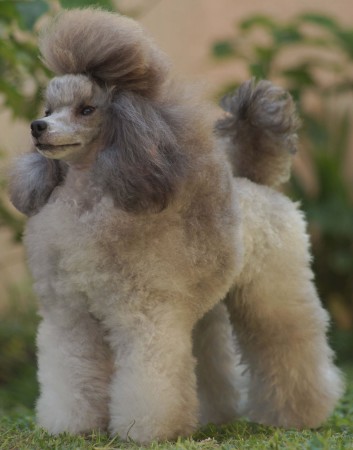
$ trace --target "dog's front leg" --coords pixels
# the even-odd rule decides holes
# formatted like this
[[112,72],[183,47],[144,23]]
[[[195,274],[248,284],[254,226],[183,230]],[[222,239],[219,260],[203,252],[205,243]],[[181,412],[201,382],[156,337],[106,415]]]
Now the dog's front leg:
[[195,363],[192,353],[191,325],[187,312],[177,313],[172,306],[164,305],[147,312],[134,314],[124,313],[120,323],[110,320],[110,340],[111,346],[116,355],[116,372],[112,379],[110,413],[111,417],[110,430],[113,434],[119,434],[122,439],[131,439],[141,443],[147,443],[153,440],[169,440],[192,433],[198,422],[198,410],[195,374]]
[[43,319],[39,327],[37,339],[38,353],[38,376],[40,388],[40,394],[37,404],[37,423],[53,434],[68,432],[75,434],[89,432],[93,429],[106,429],[108,425],[108,390],[112,367],[109,348],[105,342],[99,324],[86,310],[72,310],[59,307],[43,311]]

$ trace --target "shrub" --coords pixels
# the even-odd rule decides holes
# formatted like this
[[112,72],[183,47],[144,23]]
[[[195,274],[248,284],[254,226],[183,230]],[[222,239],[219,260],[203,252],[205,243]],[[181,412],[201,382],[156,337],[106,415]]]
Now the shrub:
[[35,311],[35,303],[33,294],[30,286],[30,282],[28,280],[9,289],[8,302],[5,306],[0,317],[0,346],[1,350],[0,355],[0,413],[2,408],[7,411],[14,411],[19,408],[33,408],[38,389],[35,377],[36,366],[35,359],[35,334],[38,320]]

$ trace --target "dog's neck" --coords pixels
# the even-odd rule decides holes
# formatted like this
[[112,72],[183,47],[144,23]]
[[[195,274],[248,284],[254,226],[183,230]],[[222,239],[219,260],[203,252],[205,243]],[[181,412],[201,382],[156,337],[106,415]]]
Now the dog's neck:
[[94,147],[82,154],[82,153],[78,155],[72,155],[75,156],[70,158],[65,161],[68,165],[73,171],[82,172],[86,172],[90,170],[95,161],[97,156],[98,148],[99,147],[95,146]]
[[65,183],[66,186],[70,186],[75,191],[82,191],[83,189],[87,189],[89,183],[90,177],[90,172],[89,167],[78,166],[69,164],[69,169],[66,176]]
[[83,166],[78,167],[70,164],[63,184],[60,188],[56,195],[58,195],[66,202],[75,206],[79,214],[89,211],[96,205],[98,204],[103,195],[102,190],[97,186],[92,177],[92,173],[89,166],[81,167]]

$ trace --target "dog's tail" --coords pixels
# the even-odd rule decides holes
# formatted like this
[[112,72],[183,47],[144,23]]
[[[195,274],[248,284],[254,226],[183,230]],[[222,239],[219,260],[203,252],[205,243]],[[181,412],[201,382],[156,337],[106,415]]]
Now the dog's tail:
[[278,186],[289,179],[292,159],[292,155],[297,151],[297,131],[299,127],[299,120],[297,116],[293,100],[288,92],[274,85],[268,81],[260,81],[257,85],[253,80],[249,80],[240,86],[234,93],[223,98],[220,104],[227,113],[216,124],[216,133],[222,140],[232,166],[234,175],[247,178],[257,183],[273,187]]

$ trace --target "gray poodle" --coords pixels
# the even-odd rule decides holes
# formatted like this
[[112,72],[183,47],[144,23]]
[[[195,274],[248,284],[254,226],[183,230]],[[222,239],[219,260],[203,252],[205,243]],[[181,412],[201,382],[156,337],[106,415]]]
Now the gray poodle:
[[[14,205],[28,217],[25,241],[42,319],[37,335],[40,395],[37,405],[38,423],[52,433],[81,433],[100,428],[143,443],[189,435],[201,424],[230,422],[243,413],[252,421],[283,427],[318,427],[331,413],[342,391],[342,382],[326,339],[328,317],[321,305],[313,282],[305,221],[297,206],[273,188],[288,179],[298,123],[290,95],[268,82],[247,82],[223,101],[224,115],[217,123],[214,131],[209,106],[195,97],[192,90],[171,79],[166,58],[133,20],[95,9],[63,11],[41,37],[41,50],[45,64],[57,75],[47,87],[45,117],[31,123],[34,149],[18,159],[12,175],[11,196]],[[247,394],[240,403],[239,353],[247,373]]]

